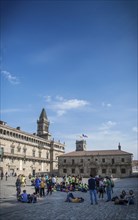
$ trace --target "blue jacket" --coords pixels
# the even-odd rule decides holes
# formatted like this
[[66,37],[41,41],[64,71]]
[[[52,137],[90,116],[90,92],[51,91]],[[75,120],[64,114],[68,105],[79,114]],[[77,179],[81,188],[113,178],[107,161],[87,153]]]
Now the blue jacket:
[[40,187],[40,182],[41,182],[39,178],[36,178],[35,183],[35,187],[38,188]]
[[89,178],[88,180],[88,184],[89,190],[95,190],[96,188],[96,183],[95,178]]

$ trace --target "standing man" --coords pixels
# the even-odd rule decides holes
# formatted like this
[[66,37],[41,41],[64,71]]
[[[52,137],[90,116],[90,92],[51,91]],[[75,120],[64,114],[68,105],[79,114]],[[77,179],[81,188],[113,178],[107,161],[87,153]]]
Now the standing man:
[[7,182],[8,175],[7,171],[5,174],[6,180]]
[[98,204],[97,199],[97,194],[96,185],[96,181],[92,174],[91,174],[89,179],[88,180],[88,184],[90,195],[91,205],[93,205],[93,196],[94,198],[95,204]]
[[18,201],[21,191],[21,183],[20,176],[18,176],[16,180],[16,184],[15,182],[16,187],[17,195],[16,193],[17,199]]
[[106,188],[107,198],[106,202],[111,201],[111,190],[112,190],[111,186],[111,182],[110,177],[106,176],[106,183],[105,181]]
[[37,176],[35,180],[35,191],[36,195],[40,193],[40,185],[41,181],[38,176]]
[[1,172],[1,180],[2,180],[4,175],[2,170]]

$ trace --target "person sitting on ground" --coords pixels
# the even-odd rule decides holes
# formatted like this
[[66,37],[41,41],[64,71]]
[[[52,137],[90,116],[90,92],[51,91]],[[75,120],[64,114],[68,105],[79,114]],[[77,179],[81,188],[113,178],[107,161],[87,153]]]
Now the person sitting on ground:
[[57,183],[56,187],[56,191],[61,191],[61,187],[59,183]]
[[66,202],[79,203],[84,202],[84,199],[81,197],[73,197],[75,196],[71,193],[70,192],[67,196],[66,200],[64,201]]
[[31,195],[30,196],[30,202],[32,203],[36,203],[37,201],[37,196],[35,192]]
[[134,204],[134,194],[133,190],[129,190],[129,194],[127,198],[128,202],[128,205],[130,205]]
[[85,182],[85,184],[82,184],[82,187],[80,191],[83,192],[87,192],[88,190],[88,186]]
[[121,192],[120,198],[116,197],[114,203],[114,204],[119,205],[127,205],[128,201],[126,195],[126,191],[124,190],[122,190],[122,194]]
[[26,190],[23,190],[23,192],[20,197],[20,201],[26,203],[28,202],[28,193],[27,195]]
[[69,189],[68,187],[69,191],[75,191],[75,189],[73,185],[74,184],[70,184]]

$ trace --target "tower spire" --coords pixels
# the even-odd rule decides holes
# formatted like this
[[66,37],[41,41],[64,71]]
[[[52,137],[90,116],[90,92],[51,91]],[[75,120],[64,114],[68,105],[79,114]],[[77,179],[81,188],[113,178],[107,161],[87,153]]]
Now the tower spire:
[[45,109],[43,108],[40,115],[39,120],[37,120],[37,135],[41,137],[43,137],[43,138],[48,140],[51,135],[50,136],[49,129],[49,124],[51,123],[49,123]]
[[121,146],[119,141],[118,148],[118,150],[121,150]]
[[47,117],[45,109],[43,108],[41,113],[39,119],[46,119],[47,121]]

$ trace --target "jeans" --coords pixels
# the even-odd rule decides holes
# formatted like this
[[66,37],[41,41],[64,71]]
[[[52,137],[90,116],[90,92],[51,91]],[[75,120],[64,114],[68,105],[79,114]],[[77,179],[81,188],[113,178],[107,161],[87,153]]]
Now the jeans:
[[94,188],[94,190],[89,190],[90,194],[91,205],[92,203],[93,205],[93,196],[96,204],[97,204],[97,192]]
[[111,187],[107,187],[106,189],[107,195],[107,201],[111,201]]

